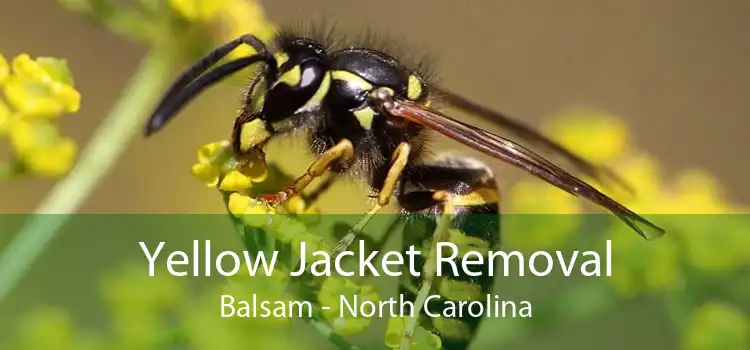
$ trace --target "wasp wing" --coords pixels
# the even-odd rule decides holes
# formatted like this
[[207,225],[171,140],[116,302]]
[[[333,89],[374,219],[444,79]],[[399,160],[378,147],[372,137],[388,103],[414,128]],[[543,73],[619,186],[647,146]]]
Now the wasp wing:
[[604,184],[604,179],[608,178],[615,182],[631,193],[634,192],[631,186],[613,171],[607,168],[599,166],[588,161],[577,155],[560,144],[525,124],[506,115],[497,112],[465,98],[446,89],[434,86],[431,90],[435,90],[440,97],[440,101],[448,105],[479,117],[509,131],[520,138],[545,148],[547,151],[558,154],[565,158],[586,175]]
[[[420,105],[408,100],[395,99],[382,103],[381,107],[391,115],[405,119],[441,133],[470,147],[520,168],[551,184],[576,196],[583,197],[609,210],[646,239],[658,238],[664,234],[663,230],[588,184],[536,153],[515,142],[492,133],[454,119],[434,109]],[[642,228],[640,224],[647,226]]]

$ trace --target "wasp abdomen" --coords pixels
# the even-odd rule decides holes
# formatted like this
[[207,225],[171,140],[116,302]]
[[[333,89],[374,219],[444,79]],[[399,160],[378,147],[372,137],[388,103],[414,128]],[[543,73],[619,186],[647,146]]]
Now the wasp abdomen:
[[[406,170],[402,182],[399,199],[406,222],[404,233],[404,250],[413,245],[422,254],[415,259],[416,271],[425,271],[425,264],[431,263],[427,255],[434,243],[434,234],[441,234],[440,242],[448,242],[441,253],[442,258],[454,256],[452,263],[444,261],[439,268],[440,275],[434,277],[430,292],[421,312],[422,325],[438,334],[442,339],[444,349],[465,349],[471,341],[487,310],[478,310],[477,302],[484,304],[493,286],[493,277],[489,275],[490,266],[488,252],[500,244],[499,194],[491,172],[482,164],[471,159],[452,157],[445,157],[434,164],[414,166]],[[415,276],[405,273],[402,278],[400,289],[406,300],[414,302],[429,276]],[[483,256],[484,264],[468,265],[465,271],[461,262],[467,252],[476,252]],[[441,214],[453,214],[447,233],[435,233]]]

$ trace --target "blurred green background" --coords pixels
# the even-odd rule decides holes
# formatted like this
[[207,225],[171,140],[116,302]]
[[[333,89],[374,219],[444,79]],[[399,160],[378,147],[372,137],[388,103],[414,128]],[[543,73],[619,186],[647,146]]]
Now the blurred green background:
[[[749,122],[750,63],[750,21],[750,1],[726,0],[720,2],[663,0],[599,1],[514,0],[474,2],[424,0],[360,2],[333,0],[309,1],[262,1],[269,20],[277,24],[304,21],[313,14],[332,19],[347,31],[375,30],[417,44],[414,49],[435,56],[443,84],[466,96],[534,124],[571,107],[584,106],[602,109],[626,119],[639,147],[654,156],[667,172],[698,167],[716,175],[732,202],[750,203],[750,162],[746,162],[749,143],[744,138]],[[217,192],[203,188],[187,173],[199,145],[227,137],[238,105],[241,83],[219,85],[189,106],[170,127],[149,141],[137,137],[79,212],[94,214],[224,213]],[[33,56],[53,56],[67,59],[83,98],[81,112],[61,119],[62,131],[83,145],[114,103],[146,49],[84,20],[51,1],[1,1],[0,7],[0,51],[9,59],[24,51]],[[85,302],[94,294],[97,266],[81,262],[75,247],[87,246],[83,236],[57,239],[11,298],[12,306],[0,306],[0,322],[10,327],[20,312],[45,303],[60,305],[84,319],[101,311]],[[535,339],[518,348],[527,349],[560,348],[676,348],[675,336],[650,302],[640,302],[608,318]],[[0,213],[30,213],[54,184],[52,180],[23,179],[0,183]],[[341,183],[319,204],[326,212],[359,213],[367,208],[362,187]],[[270,159],[284,150],[283,167],[293,173],[301,172],[310,160],[302,148],[284,142],[271,148]],[[98,260],[101,264],[116,263],[118,254],[132,255],[133,248],[102,240]],[[503,189],[523,174],[496,163]],[[436,144],[442,149],[458,148],[457,144],[443,140]],[[2,236],[0,248],[12,237]]]

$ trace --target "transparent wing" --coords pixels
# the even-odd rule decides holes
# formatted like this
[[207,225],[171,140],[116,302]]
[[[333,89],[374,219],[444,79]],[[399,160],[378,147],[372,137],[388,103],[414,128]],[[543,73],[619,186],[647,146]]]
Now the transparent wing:
[[441,133],[470,147],[520,168],[549,183],[576,196],[582,197],[609,210],[645,238],[650,240],[662,236],[665,231],[578,178],[536,153],[515,142],[492,133],[462,122],[448,116],[437,110],[423,106],[407,100],[395,100],[383,101],[380,107],[393,116],[400,117]]
[[431,87],[431,90],[436,91],[440,96],[440,100],[448,105],[479,117],[492,123],[508,131],[519,138],[532,144],[543,148],[546,153],[555,154],[559,155],[571,163],[584,174],[606,185],[607,178],[632,193],[633,189],[627,182],[610,169],[589,162],[533,128],[517,120],[476,103],[446,89],[438,87]]

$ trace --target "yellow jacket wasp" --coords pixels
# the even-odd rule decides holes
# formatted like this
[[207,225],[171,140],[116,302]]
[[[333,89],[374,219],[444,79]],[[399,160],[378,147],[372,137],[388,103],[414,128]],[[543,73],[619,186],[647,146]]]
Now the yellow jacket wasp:
[[[328,172],[346,174],[365,179],[377,196],[377,201],[364,217],[337,245],[332,254],[337,255],[349,246],[370,218],[395,197],[404,214],[453,214],[448,223],[425,215],[423,220],[435,230],[427,244],[447,239],[445,228],[449,226],[493,246],[499,245],[499,195],[492,172],[481,161],[452,155],[429,159],[424,149],[427,133],[435,131],[479,151],[520,168],[573,195],[585,198],[609,210],[643,237],[650,239],[661,236],[664,231],[575,176],[516,142],[449,117],[433,106],[439,102],[492,121],[520,138],[566,158],[585,174],[597,180],[608,178],[620,181],[611,171],[591,164],[531,128],[431,83],[429,74],[394,57],[384,49],[376,49],[369,45],[337,45],[318,33],[303,35],[296,31],[282,30],[269,47],[252,35],[245,35],[215,49],[183,73],[166,93],[148,122],[145,131],[148,136],[164,126],[191,100],[202,91],[226,77],[250,65],[262,63],[260,73],[249,85],[242,108],[234,124],[232,142],[235,153],[240,157],[253,149],[260,149],[272,138],[300,131],[307,133],[309,150],[317,157],[305,173],[279,192],[263,195],[260,199],[272,205],[276,205],[301,192],[316,178]],[[424,326],[440,335],[445,349],[463,349],[468,346],[479,324],[479,319],[429,319]],[[431,291],[444,295],[450,294],[446,283],[433,286],[435,267],[427,261],[421,261],[422,281],[406,276],[399,290],[419,306]],[[492,287],[492,278],[479,279],[456,276],[454,281],[476,287],[464,298],[478,298]],[[255,54],[229,61],[207,71],[233,50],[243,44],[254,48]],[[403,349],[409,345],[417,320],[412,319],[403,336]],[[479,225],[463,220],[467,214],[492,214]],[[405,246],[422,244],[427,237],[405,237]]]

